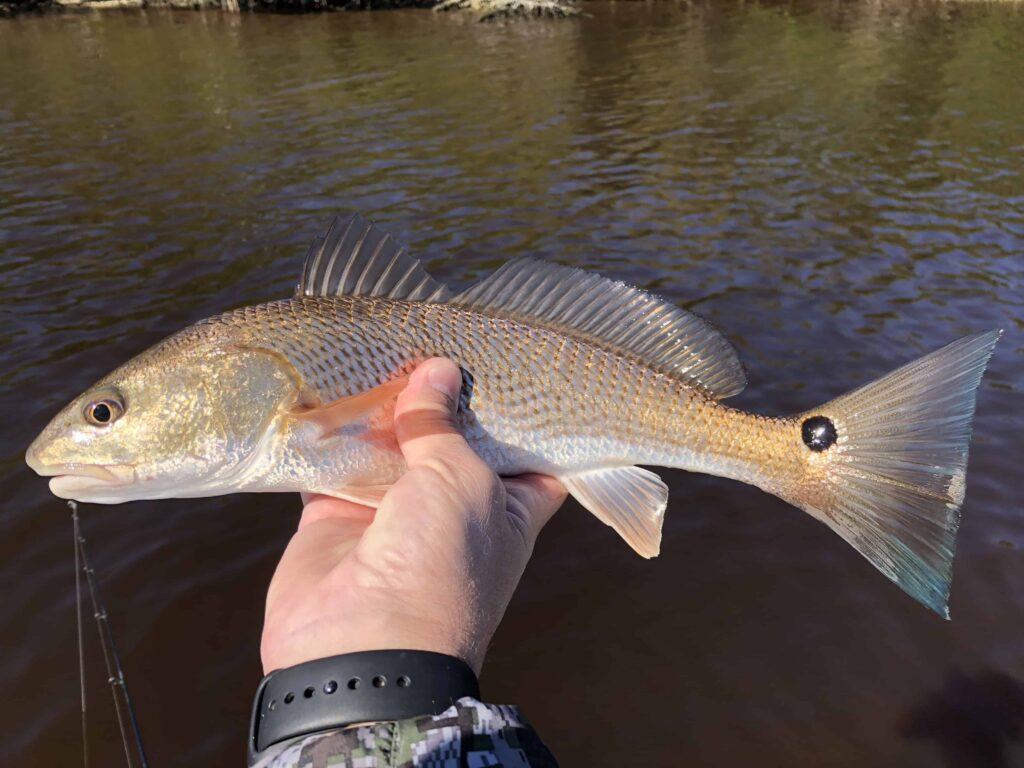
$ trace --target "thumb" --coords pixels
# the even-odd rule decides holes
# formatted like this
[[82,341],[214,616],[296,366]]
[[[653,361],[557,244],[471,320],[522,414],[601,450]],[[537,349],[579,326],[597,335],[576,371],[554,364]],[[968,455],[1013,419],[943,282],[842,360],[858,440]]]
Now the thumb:
[[455,425],[455,418],[462,382],[461,370],[451,361],[441,358],[432,358],[421,364],[412,374],[408,384],[398,397],[395,412],[395,430],[399,445],[409,467],[414,468],[437,460],[448,461],[461,461],[466,454],[477,458]]

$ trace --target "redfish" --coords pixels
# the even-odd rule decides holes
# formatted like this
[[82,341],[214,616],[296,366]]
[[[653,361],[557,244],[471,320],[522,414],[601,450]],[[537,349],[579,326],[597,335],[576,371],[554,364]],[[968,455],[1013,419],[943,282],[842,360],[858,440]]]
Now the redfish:
[[791,503],[832,528],[898,586],[941,615],[946,616],[956,533],[959,525],[976,389],[1001,331],[968,336],[818,407],[793,416],[768,417],[733,409],[722,401],[744,389],[746,377],[737,353],[721,333],[696,315],[640,290],[576,269],[526,258],[509,262],[478,284],[454,295],[376,227],[356,216],[335,222],[311,247],[294,297],[226,312],[188,327],[120,366],[66,406],[29,447],[26,459],[60,497],[100,503],[258,491],[313,491],[374,506],[406,468],[392,433],[394,401],[415,365],[434,355],[453,359],[464,371],[458,426],[476,452],[501,476],[535,471],[557,477],[578,501],[645,558],[658,555],[669,490],[656,474],[636,465],[653,465],[713,474],[748,482]]

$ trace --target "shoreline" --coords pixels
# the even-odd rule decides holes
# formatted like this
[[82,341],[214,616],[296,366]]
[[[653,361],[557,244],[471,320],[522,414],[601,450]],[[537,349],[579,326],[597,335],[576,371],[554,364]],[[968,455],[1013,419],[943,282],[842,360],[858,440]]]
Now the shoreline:
[[0,16],[122,9],[220,10],[235,13],[243,10],[299,13],[336,10],[369,10],[417,7],[428,8],[436,5],[436,0],[6,0],[0,0]]
[[24,15],[56,14],[93,11],[137,9],[180,10],[218,10],[230,13],[247,11],[285,14],[348,11],[390,10],[408,8],[433,9],[437,11],[474,11],[480,14],[480,20],[519,16],[567,17],[577,15],[578,10],[572,0],[0,0],[0,18]]
[[[441,12],[467,11],[476,13],[479,22],[516,17],[564,18],[579,16],[581,0],[0,0],[0,19],[33,15],[52,15],[112,10],[166,10],[221,11],[229,13],[252,12],[278,14],[299,14],[342,11],[369,11],[417,8]],[[920,6],[944,6],[954,8],[958,6],[1013,6],[1024,10],[1024,0],[875,0],[868,5],[887,7],[891,11],[908,11]]]

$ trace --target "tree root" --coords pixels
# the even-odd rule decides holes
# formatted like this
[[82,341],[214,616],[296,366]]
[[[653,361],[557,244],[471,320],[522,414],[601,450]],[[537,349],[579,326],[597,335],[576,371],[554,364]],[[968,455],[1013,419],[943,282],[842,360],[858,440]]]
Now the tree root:
[[562,18],[578,15],[580,11],[567,0],[444,0],[433,7],[435,11],[444,12],[456,10],[469,10],[482,13],[478,21],[489,21],[517,17],[533,17]]

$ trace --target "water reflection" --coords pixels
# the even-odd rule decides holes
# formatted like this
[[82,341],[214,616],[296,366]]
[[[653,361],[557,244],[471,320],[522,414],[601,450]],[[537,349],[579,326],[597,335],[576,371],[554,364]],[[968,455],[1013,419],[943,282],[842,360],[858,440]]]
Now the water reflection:
[[1019,741],[1024,730],[1024,684],[1008,675],[990,670],[970,676],[958,670],[949,673],[942,689],[931,694],[908,712],[900,728],[901,734],[909,739],[935,741],[940,749],[947,768],[1007,768],[1011,765],[1007,753],[1008,743]]

